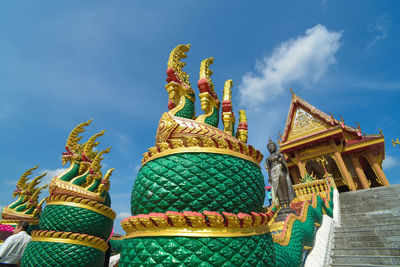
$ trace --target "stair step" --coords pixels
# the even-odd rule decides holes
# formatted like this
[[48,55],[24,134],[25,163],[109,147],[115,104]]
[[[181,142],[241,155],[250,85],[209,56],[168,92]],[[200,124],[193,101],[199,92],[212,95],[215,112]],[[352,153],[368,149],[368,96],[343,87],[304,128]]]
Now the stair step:
[[379,192],[371,190],[372,191],[360,191],[349,193],[340,193],[339,196],[341,199],[345,199],[364,198],[380,198],[378,197],[384,198],[388,198],[388,196],[394,196],[399,194],[399,189],[393,189],[391,190],[387,190],[384,192]]
[[386,242],[378,241],[353,241],[355,240],[343,242],[341,241],[343,240],[337,241],[336,238],[334,243],[333,248],[337,249],[360,248],[368,248],[379,247],[392,248],[399,247],[400,242],[396,241],[394,242],[384,241]]
[[361,194],[359,195],[367,194],[371,192],[378,192],[382,190],[385,191],[393,191],[400,190],[400,185],[392,185],[390,186],[383,186],[375,187],[367,189],[354,191],[346,192],[340,194],[342,195],[346,195]]
[[400,195],[400,194],[399,190],[395,191],[389,191],[378,193],[377,192],[366,194],[361,194],[361,192],[357,193],[359,194],[348,195],[341,193],[343,194],[339,194],[340,201],[341,200],[351,200],[358,199],[370,201],[382,199],[385,199],[396,198],[396,196]]
[[383,265],[369,264],[331,264],[328,266],[332,267],[336,267],[334,266],[341,267],[339,266],[352,267],[380,267],[393,266],[393,264],[386,265],[388,264]]
[[386,207],[382,206],[381,208],[376,210],[365,208],[356,208],[352,210],[345,210],[341,208],[341,215],[365,214],[369,214],[369,216],[384,215],[392,214],[396,214],[397,211],[400,210],[400,206],[399,208],[397,205],[393,207]]
[[368,224],[372,222],[375,224],[378,222],[381,224],[386,224],[391,223],[395,224],[400,223],[400,216],[394,216],[390,213],[387,213],[387,212],[380,215],[373,215],[378,213],[369,213],[368,217],[366,213],[362,213],[357,215],[353,215],[348,217],[341,214],[341,218],[342,222],[350,223],[354,223],[355,222],[359,224],[368,223]]
[[400,221],[399,219],[398,223],[392,223],[394,224],[389,223],[385,224],[361,224],[349,226],[350,225],[343,225],[340,227],[335,228],[335,233],[340,232],[354,231],[358,231],[379,230],[385,230],[400,229]]
[[375,224],[378,222],[383,224],[384,223],[395,221],[400,221],[400,216],[392,215],[394,214],[390,211],[379,211],[381,212],[377,212],[357,213],[348,215],[343,213],[341,214],[341,218],[342,222],[347,222],[351,223],[356,222],[362,222],[371,223],[371,222]]
[[400,263],[400,256],[380,256],[372,255],[374,256],[364,255],[336,255],[332,257],[332,263],[335,264],[373,264],[392,265],[394,264],[399,265]]
[[375,247],[363,248],[333,248],[332,251],[332,255],[368,255],[391,256],[400,256],[400,245],[396,248]]
[[[357,194],[350,195],[342,194],[344,193],[340,194],[339,195],[340,200],[345,200],[343,201],[351,200],[355,200],[372,201],[381,199],[385,199],[398,198],[400,194],[399,190],[395,191],[389,191],[377,193],[377,192],[372,193],[368,194],[361,194],[361,192]],[[361,202],[357,202],[356,204],[359,203]]]
[[394,236],[398,236],[400,239],[400,228],[396,228],[398,229],[382,229],[358,230],[352,229],[354,230],[346,231],[336,231],[335,229],[335,238],[338,237],[350,237],[357,236],[355,237],[368,236],[379,236],[377,237],[384,236],[390,236],[388,235]]
[[369,242],[373,241],[378,242],[399,242],[400,245],[400,235],[392,236],[394,235],[366,235],[364,236],[335,236],[335,242],[348,241],[365,241]]
[[378,203],[369,205],[367,206],[359,206],[345,207],[341,207],[341,212],[344,213],[350,213],[356,211],[360,211],[358,212],[365,211],[378,211],[383,209],[386,210],[399,209],[398,204],[400,201],[400,199],[397,200],[397,203],[385,204]]
[[[353,205],[357,206],[361,206],[366,204],[366,203],[370,204],[371,203],[381,203],[385,205],[386,204],[394,203],[394,200],[396,200],[400,198],[400,192],[396,193],[398,194],[392,195],[386,195],[386,192],[384,196],[380,195],[364,197],[360,197],[348,198],[339,197],[340,201],[343,201],[344,206],[353,206]],[[353,203],[348,201],[357,201],[352,204]],[[396,196],[399,195],[398,197]]]
[[331,262],[330,266],[389,266],[396,265],[400,266],[400,204],[400,185],[386,187],[381,187],[364,190],[340,193],[339,198],[340,204],[341,226],[334,229],[334,242],[331,254]]
[[[392,214],[395,214],[400,215],[400,208],[397,203],[396,205],[388,206],[384,206],[376,207],[372,206],[371,208],[361,207],[355,207],[351,209],[346,209],[348,210],[341,209],[341,215],[348,215],[366,213],[370,213],[374,214],[375,213],[379,214],[380,211],[384,211],[389,212]],[[400,199],[399,202],[400,204]]]
[[386,192],[381,195],[372,195],[363,197],[357,196],[347,198],[339,196],[339,200],[340,202],[347,206],[350,206],[353,202],[354,206],[361,206],[366,204],[367,202],[368,204],[375,203],[381,203],[385,204],[392,203],[400,198],[400,191],[395,194],[386,194]]

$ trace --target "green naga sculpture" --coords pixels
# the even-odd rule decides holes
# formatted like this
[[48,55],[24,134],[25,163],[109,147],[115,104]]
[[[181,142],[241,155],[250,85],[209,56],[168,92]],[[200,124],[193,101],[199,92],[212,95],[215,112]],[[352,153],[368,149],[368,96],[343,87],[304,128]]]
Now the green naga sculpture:
[[201,108],[205,114],[197,117],[195,121],[205,123],[218,128],[219,118],[219,114],[220,102],[216,94],[214,89],[214,85],[211,80],[211,76],[213,72],[208,68],[213,62],[213,57],[205,59],[201,62],[199,82],[198,80],[198,86],[200,93],[199,97],[201,102]]
[[40,166],[36,166],[32,168],[25,171],[18,181],[16,187],[17,188],[13,193],[13,198],[19,197],[14,202],[4,208],[1,215],[0,225],[9,225],[13,227],[17,225],[19,221],[25,221],[29,222],[29,226],[28,230],[30,233],[31,230],[38,229],[39,220],[39,216],[44,199],[42,201],[38,202],[40,192],[47,187],[47,185],[39,187],[36,187],[40,184],[41,180],[47,173],[45,173],[29,181],[29,176]]
[[177,116],[190,119],[194,119],[195,113],[194,104],[195,98],[195,94],[191,87],[189,80],[189,75],[181,69],[187,64],[180,61],[182,58],[186,58],[188,56],[185,53],[189,51],[191,45],[178,45],[171,53],[168,62],[167,75],[167,79],[166,79],[168,83],[165,87],[169,95],[168,109],[170,110],[169,114]]
[[101,161],[104,154],[109,152],[111,148],[98,152],[93,149],[100,143],[95,140],[104,134],[104,130],[93,136],[84,144],[77,143],[82,139],[79,134],[85,131],[84,127],[89,125],[91,121],[79,124],[71,133],[66,144],[66,152],[63,153],[62,162],[70,164],[69,168],[59,176],[54,177],[49,186],[50,195],[46,200],[46,205],[41,214],[39,222],[40,230],[32,232],[32,241],[28,244],[21,261],[21,266],[102,266],[104,261],[104,254],[108,247],[107,242],[112,230],[115,213],[110,207],[111,203],[108,191],[110,186],[109,181],[113,169],[108,170],[104,176],[101,171]]
[[[251,146],[246,144],[247,138],[247,122],[243,120],[241,131],[246,131],[246,138],[238,139],[234,137],[234,119],[229,95],[223,111],[231,115],[223,117],[225,131],[218,129],[219,111],[220,104],[210,77],[213,72],[208,68],[213,61],[210,57],[201,63],[199,85],[201,104],[204,115],[200,115],[194,121],[194,94],[188,81],[188,75],[181,70],[185,63],[180,62],[189,49],[190,45],[179,45],[171,53],[168,63],[166,90],[169,94],[169,112],[164,113],[160,119],[156,135],[156,145],[144,154],[141,168],[133,186],[131,201],[132,216],[122,220],[121,225],[127,234],[118,245],[121,250],[119,266],[154,266],[158,265],[173,266],[189,265],[194,266],[273,266],[275,261],[274,244],[267,224],[273,213],[262,213],[262,207],[265,195],[263,176],[259,165],[263,156]],[[233,84],[230,80],[228,91]],[[229,118],[226,124],[224,118]]]

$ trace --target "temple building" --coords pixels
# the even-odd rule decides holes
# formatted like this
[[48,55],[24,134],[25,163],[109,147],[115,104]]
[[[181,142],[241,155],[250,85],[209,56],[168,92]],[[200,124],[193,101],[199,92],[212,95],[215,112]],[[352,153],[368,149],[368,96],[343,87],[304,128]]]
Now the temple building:
[[293,185],[303,182],[306,175],[320,180],[328,174],[332,175],[339,192],[343,192],[382,186],[388,186],[389,183],[382,169],[382,162],[385,156],[384,137],[382,133],[375,135],[365,135],[361,130],[359,126],[356,129],[345,124],[342,117],[340,121],[334,118],[332,114],[328,115],[307,102],[292,92],[292,100],[290,106],[286,123],[283,134],[279,136],[278,141],[281,151],[285,156]]

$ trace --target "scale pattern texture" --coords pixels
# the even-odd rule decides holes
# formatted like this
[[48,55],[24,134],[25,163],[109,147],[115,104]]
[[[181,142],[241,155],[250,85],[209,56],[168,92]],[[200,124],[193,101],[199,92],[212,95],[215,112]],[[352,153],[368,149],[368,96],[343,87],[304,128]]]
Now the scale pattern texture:
[[121,258],[119,263],[121,267],[132,266],[274,266],[275,257],[272,238],[270,234],[266,235],[230,238],[200,238],[178,237],[157,237],[135,238],[126,240],[123,245]]
[[122,248],[125,241],[125,239],[111,239],[109,240],[110,246],[111,246],[114,253],[121,253]]
[[184,118],[193,119],[194,115],[194,102],[185,97],[185,104],[183,108],[175,114],[175,116]]
[[[103,266],[104,258],[104,253],[94,248],[74,244],[62,243],[38,242],[29,242],[21,260],[21,266],[37,267],[46,266],[71,267],[69,266],[94,267]],[[57,254],[57,258],[53,256]]]
[[109,218],[101,214],[82,208],[63,205],[47,205],[41,214],[40,225],[40,230],[58,231],[71,232],[76,233],[87,234],[102,238],[102,239],[107,240],[112,229],[113,221]]
[[219,110],[216,108],[214,108],[214,110],[211,116],[207,117],[204,122],[208,124],[218,128],[219,120]]
[[259,166],[246,160],[229,155],[206,153],[182,153],[164,157],[148,162],[142,167],[134,184],[132,192],[131,209],[133,215],[144,214],[154,212],[179,211],[187,210],[200,212],[205,210],[221,212],[240,213],[260,212],[265,196],[263,177]]

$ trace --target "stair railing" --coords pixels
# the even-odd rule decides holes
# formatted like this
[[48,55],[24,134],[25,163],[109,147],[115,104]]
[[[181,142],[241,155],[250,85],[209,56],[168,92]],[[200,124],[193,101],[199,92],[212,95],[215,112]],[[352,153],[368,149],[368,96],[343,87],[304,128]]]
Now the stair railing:
[[311,199],[311,197],[313,193],[320,194],[324,194],[329,189],[329,185],[331,184],[335,185],[331,175],[326,175],[324,179],[321,179],[308,182],[294,185],[293,187],[295,192],[297,196],[298,197],[302,199]]

